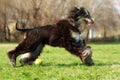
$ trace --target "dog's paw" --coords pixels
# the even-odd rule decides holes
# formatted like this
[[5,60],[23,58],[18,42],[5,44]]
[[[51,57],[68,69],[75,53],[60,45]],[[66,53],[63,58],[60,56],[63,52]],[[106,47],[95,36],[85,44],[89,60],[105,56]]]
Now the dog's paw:
[[11,62],[10,60],[10,64],[14,67],[16,67],[16,63],[15,62]]
[[32,65],[33,63],[33,61],[32,61],[27,58],[21,58],[19,61],[22,66],[27,65]]
[[81,54],[81,59],[84,64],[88,66],[90,66],[94,65],[94,63],[92,59],[92,51],[90,47],[86,47],[82,53]]
[[9,59],[11,65],[14,67],[16,66],[16,58],[14,54],[11,54],[10,51],[7,55]]

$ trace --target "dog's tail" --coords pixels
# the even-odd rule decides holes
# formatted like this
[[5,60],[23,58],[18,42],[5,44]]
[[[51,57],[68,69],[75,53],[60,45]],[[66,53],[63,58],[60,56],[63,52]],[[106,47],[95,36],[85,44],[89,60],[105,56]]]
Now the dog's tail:
[[22,29],[18,28],[19,22],[18,20],[16,23],[16,30],[23,32],[30,31],[28,30],[33,30],[33,28],[27,29]]

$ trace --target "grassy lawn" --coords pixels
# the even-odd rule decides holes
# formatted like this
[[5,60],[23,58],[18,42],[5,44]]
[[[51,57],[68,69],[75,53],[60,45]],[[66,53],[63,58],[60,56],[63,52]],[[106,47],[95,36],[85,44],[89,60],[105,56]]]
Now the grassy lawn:
[[101,43],[87,44],[90,45],[92,47],[93,51],[93,57],[95,64],[95,65],[90,67],[86,66],[81,63],[80,59],[70,54],[62,48],[58,48],[58,47],[55,48],[48,46],[45,47],[41,55],[41,56],[43,63],[40,65],[35,65],[19,67],[19,57],[18,57],[17,61],[17,65],[18,67],[14,68],[10,66],[8,59],[6,55],[7,51],[8,51],[14,48],[17,44],[15,43],[0,43],[0,80],[120,80],[120,43]]

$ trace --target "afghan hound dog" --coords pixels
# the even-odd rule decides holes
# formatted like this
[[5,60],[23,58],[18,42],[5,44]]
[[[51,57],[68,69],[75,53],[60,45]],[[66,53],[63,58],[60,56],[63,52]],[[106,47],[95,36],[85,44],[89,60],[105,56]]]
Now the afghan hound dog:
[[66,19],[62,19],[57,22],[56,23],[52,25],[38,26],[34,28],[26,29],[22,29],[18,28],[18,21],[16,24],[16,29],[19,31],[26,33],[23,40],[21,41],[15,49],[8,52],[7,55],[12,66],[15,67],[16,65],[16,60],[19,55],[22,54],[22,58],[21,56],[20,61],[21,65],[31,64],[32,62],[36,60],[41,53],[42,50],[46,44],[49,45],[56,47],[56,46],[65,48],[68,51],[72,54],[78,56],[85,65],[93,65],[94,63],[91,57],[92,57],[92,51],[90,46],[86,46],[84,41],[81,36],[81,29],[80,24],[83,23],[88,24],[92,24],[94,22],[88,10],[87,10],[83,7],[80,8],[74,7],[69,13],[68,17]]

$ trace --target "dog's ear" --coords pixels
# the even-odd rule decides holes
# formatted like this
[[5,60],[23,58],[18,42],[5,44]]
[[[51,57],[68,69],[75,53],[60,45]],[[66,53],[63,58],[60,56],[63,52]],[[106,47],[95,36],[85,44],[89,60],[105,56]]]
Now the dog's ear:
[[80,12],[81,16],[90,18],[91,17],[89,11],[83,7],[80,7]]
[[74,7],[71,11],[71,12],[75,12],[75,13],[80,10],[76,7]]
[[84,7],[80,7],[80,11],[81,9],[82,11],[86,9]]
[[69,15],[68,17],[71,18],[75,18],[76,16],[76,14],[77,16],[79,12],[79,8],[75,7],[74,7],[70,10]]
[[83,16],[87,13],[84,7],[80,7],[80,12],[81,16]]

